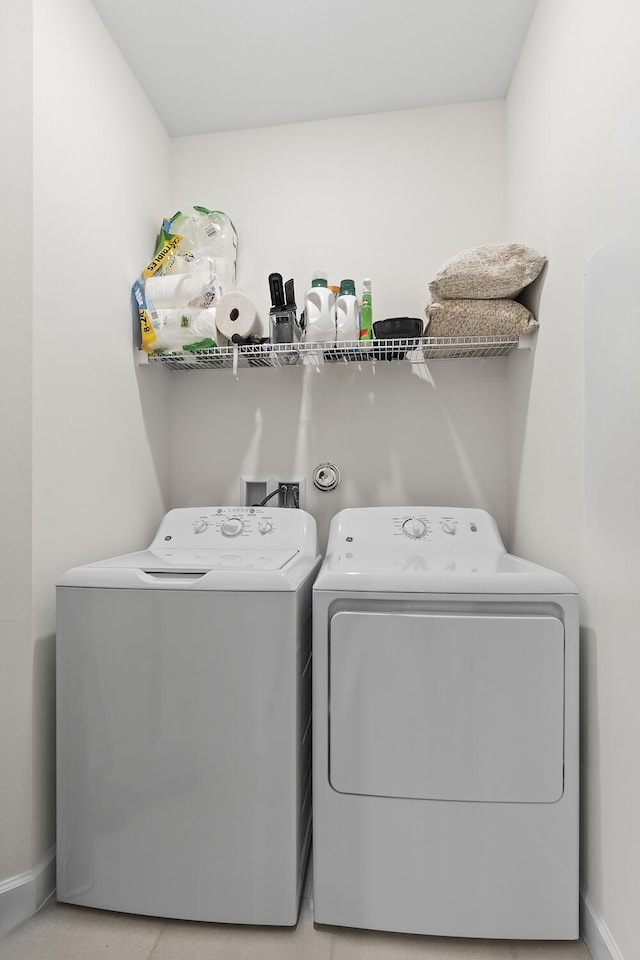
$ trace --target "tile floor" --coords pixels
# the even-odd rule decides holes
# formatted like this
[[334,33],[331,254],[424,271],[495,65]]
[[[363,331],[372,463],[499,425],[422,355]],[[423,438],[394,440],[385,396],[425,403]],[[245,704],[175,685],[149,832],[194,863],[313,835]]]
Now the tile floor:
[[52,897],[38,914],[10,932],[0,943],[0,957],[4,960],[473,960],[590,960],[589,951],[583,942],[478,941],[384,933],[313,925],[311,899],[304,897],[297,928],[248,927],[175,921],[118,914],[57,903]]

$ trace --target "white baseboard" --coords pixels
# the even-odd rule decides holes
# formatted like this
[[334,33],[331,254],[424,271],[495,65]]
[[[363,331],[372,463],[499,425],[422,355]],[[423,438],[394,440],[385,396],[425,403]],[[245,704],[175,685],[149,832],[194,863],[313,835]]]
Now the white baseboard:
[[[36,913],[54,891],[56,883],[55,844],[41,860],[30,870],[0,882],[0,938],[12,928]],[[593,960],[625,960],[602,917],[598,914],[586,893],[581,890],[580,899],[580,932],[591,953]],[[311,889],[305,889],[301,907],[301,915],[312,916],[313,902]]]
[[581,890],[580,899],[581,912],[580,926],[581,934],[591,953],[593,960],[624,960],[622,954],[618,948],[605,922],[595,909],[588,896],[585,892]]
[[41,907],[55,889],[56,875],[55,846],[50,849],[42,860],[29,871],[0,881],[0,937],[4,935],[11,929],[31,916]]

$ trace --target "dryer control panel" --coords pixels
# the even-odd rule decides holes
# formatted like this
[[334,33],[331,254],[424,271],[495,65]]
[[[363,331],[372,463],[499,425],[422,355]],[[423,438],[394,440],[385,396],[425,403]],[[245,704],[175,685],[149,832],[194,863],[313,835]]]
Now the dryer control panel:
[[394,548],[402,549],[404,544],[414,549],[421,545],[427,552],[504,552],[505,548],[494,519],[484,510],[471,508],[427,507],[407,506],[346,509],[336,515],[331,526],[328,551],[344,549],[347,544],[361,547],[365,544],[377,549]]
[[266,549],[272,550],[294,547],[304,553],[308,552],[315,556],[316,526],[314,518],[302,510],[272,507],[234,506],[216,506],[203,508],[180,508],[169,511],[165,516],[151,545],[151,549],[171,547],[176,549],[199,548],[224,548],[233,544],[234,549]]

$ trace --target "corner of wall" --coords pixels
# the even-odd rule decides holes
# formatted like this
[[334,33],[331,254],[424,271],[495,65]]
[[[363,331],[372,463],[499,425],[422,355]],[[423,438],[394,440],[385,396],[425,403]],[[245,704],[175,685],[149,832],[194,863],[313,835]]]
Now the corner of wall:
[[593,960],[624,960],[623,956],[616,944],[605,922],[595,909],[584,889],[580,896],[580,932],[589,949]]
[[8,878],[0,883],[0,938],[37,912],[55,890],[56,870],[55,847],[52,847],[35,867],[21,874]]

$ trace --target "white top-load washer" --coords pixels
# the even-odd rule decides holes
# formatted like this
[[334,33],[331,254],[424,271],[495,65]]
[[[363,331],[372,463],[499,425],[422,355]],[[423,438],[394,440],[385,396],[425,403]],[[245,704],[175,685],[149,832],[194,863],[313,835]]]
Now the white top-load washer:
[[57,770],[58,776],[57,899],[116,911],[219,922],[295,925],[311,835],[311,588],[318,566],[315,520],[303,510],[224,506],[172,510],[165,516],[149,549],[76,568],[62,576],[57,591]]
[[578,599],[574,585],[560,574],[506,553],[494,520],[482,509],[423,507],[345,509],[332,520],[326,557],[314,586],[314,915],[318,923],[461,937],[572,939],[578,936]]

